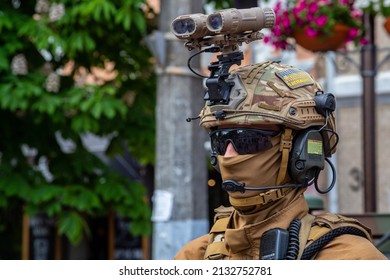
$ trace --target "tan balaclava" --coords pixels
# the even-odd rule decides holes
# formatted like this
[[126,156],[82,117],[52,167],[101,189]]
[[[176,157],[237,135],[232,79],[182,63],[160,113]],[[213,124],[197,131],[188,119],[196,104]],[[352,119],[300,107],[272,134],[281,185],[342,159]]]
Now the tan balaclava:
[[[283,196],[283,194],[287,193],[287,189],[282,191],[268,188],[275,186],[278,184],[277,180],[280,169],[282,157],[282,153],[280,151],[280,134],[272,138],[272,148],[255,154],[241,155],[230,157],[218,156],[218,160],[222,181],[233,180],[239,183],[244,183],[246,187],[267,188],[266,190],[261,190],[257,191],[251,190],[247,190],[244,192],[229,192],[230,200],[231,204],[236,208],[241,209],[249,209],[255,205],[262,206]],[[282,183],[290,183],[290,177],[286,174]]]
[[[281,154],[279,150],[280,135],[273,137],[272,141],[273,147],[260,153],[243,155],[239,155],[232,157],[217,156],[221,175],[223,180],[234,180],[241,183],[245,183],[245,186],[261,187],[270,186],[276,186],[276,179],[280,168]],[[245,193],[236,192],[231,194],[232,197],[244,197],[253,196],[254,194],[249,191]]]

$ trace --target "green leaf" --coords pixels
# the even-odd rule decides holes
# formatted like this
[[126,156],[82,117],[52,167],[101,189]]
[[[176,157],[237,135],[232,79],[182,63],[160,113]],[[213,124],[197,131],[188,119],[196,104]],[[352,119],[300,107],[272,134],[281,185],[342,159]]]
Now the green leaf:
[[61,214],[62,210],[61,204],[57,202],[54,202],[47,204],[44,209],[45,213],[50,217],[53,217]]
[[1,14],[0,12],[0,33],[1,33],[3,29],[11,29],[13,25],[12,22],[11,18],[7,14],[2,12]]
[[126,195],[126,191],[123,185],[115,183],[111,183],[103,182],[105,183],[101,183],[96,186],[96,193],[100,196],[101,196],[103,201],[106,202],[118,202]]
[[123,26],[124,30],[129,31],[131,27],[132,17],[131,10],[130,12],[130,8],[127,4],[126,6],[121,7],[117,12],[115,16],[115,22],[117,25],[121,25]]
[[78,115],[73,118],[71,124],[72,129],[76,132],[94,132],[98,130],[99,128],[99,123],[87,115],[85,114],[81,114],[83,115]]
[[81,240],[85,231],[88,235],[90,234],[88,226],[85,220],[81,215],[74,211],[69,211],[60,216],[58,222],[58,230],[60,234],[64,234],[70,240],[72,244],[77,245]]
[[84,187],[75,185],[73,186],[67,186],[62,199],[62,203],[67,206],[74,208],[82,212],[91,212],[95,208],[100,208],[100,201],[98,197],[95,193],[89,190]]
[[8,108],[9,105],[11,101],[12,95],[12,91],[13,85],[11,84],[0,84],[0,104],[1,108],[5,109]]
[[[8,68],[9,66],[8,58],[7,57],[5,52],[1,47],[0,50],[0,70],[4,70]],[[0,31],[1,33],[1,29]]]
[[1,176],[4,177],[0,179],[0,190],[1,190],[8,196],[14,196],[22,198],[26,198],[29,191],[29,185],[25,179],[21,177],[14,174],[7,174],[7,176]]
[[110,1],[101,1],[103,2],[99,5],[102,9],[101,10],[101,14],[99,18],[102,17],[104,20],[109,21],[110,21],[113,16],[115,15],[116,11],[115,5]]
[[99,102],[94,104],[91,110],[91,114],[92,114],[94,118],[99,119],[103,110],[103,104]]
[[62,196],[64,192],[64,188],[60,186],[56,185],[42,185],[31,191],[28,200],[35,204],[43,203],[52,200],[57,200]]
[[37,111],[41,113],[46,113],[50,115],[52,115],[62,104],[62,100],[60,97],[53,95],[45,95],[40,99],[32,105],[32,109]]
[[144,16],[139,12],[135,12],[134,15],[134,20],[135,24],[137,27],[139,31],[144,32],[146,29],[146,21]]
[[116,114],[114,107],[115,105],[115,101],[113,100],[107,100],[107,99],[103,101],[103,112],[105,116],[109,119],[113,119]]

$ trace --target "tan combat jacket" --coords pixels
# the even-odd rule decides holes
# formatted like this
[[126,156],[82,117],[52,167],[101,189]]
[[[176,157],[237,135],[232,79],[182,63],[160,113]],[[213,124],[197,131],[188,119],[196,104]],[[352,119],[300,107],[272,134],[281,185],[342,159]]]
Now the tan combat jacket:
[[263,233],[270,229],[277,228],[288,229],[291,222],[297,218],[305,220],[309,220],[307,230],[302,223],[299,239],[300,239],[300,256],[304,248],[302,241],[306,244],[318,239],[325,232],[329,231],[329,227],[334,227],[333,222],[336,226],[347,225],[352,225],[358,227],[363,231],[367,233],[368,238],[347,234],[340,235],[332,240],[315,255],[314,260],[378,260],[387,258],[380,251],[375,248],[370,239],[370,231],[355,220],[347,218],[346,222],[343,216],[329,215],[319,219],[316,223],[312,216],[308,214],[308,207],[302,192],[292,197],[283,199],[262,210],[258,213],[247,215],[241,215],[238,211],[234,210],[227,218],[217,220],[209,234],[200,237],[186,244],[176,255],[175,259],[180,260],[226,259],[237,260],[250,260],[259,259],[260,249],[260,240]]

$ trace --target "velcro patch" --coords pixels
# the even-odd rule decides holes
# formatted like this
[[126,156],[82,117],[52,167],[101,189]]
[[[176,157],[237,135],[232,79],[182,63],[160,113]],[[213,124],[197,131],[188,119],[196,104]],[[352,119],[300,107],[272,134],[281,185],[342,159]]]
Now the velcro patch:
[[310,154],[314,154],[321,155],[323,152],[323,148],[322,141],[318,140],[310,139],[308,141],[308,153]]
[[297,69],[293,68],[294,69],[288,69],[274,73],[291,89],[295,89],[309,85],[314,85],[314,82],[308,73],[302,70]]

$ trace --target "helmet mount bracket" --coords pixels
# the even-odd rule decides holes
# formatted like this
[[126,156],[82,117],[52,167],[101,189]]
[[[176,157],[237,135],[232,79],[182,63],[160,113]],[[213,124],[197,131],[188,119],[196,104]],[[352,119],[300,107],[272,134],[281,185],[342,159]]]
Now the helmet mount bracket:
[[213,62],[209,65],[210,75],[206,81],[206,85],[207,89],[204,96],[204,100],[208,100],[209,101],[208,105],[211,106],[218,104],[229,104],[230,94],[231,90],[235,83],[231,81],[227,81],[229,74],[229,70],[232,65],[241,65],[241,61],[243,60],[243,54],[240,50],[235,52],[227,53],[223,53],[217,56],[218,61]]

